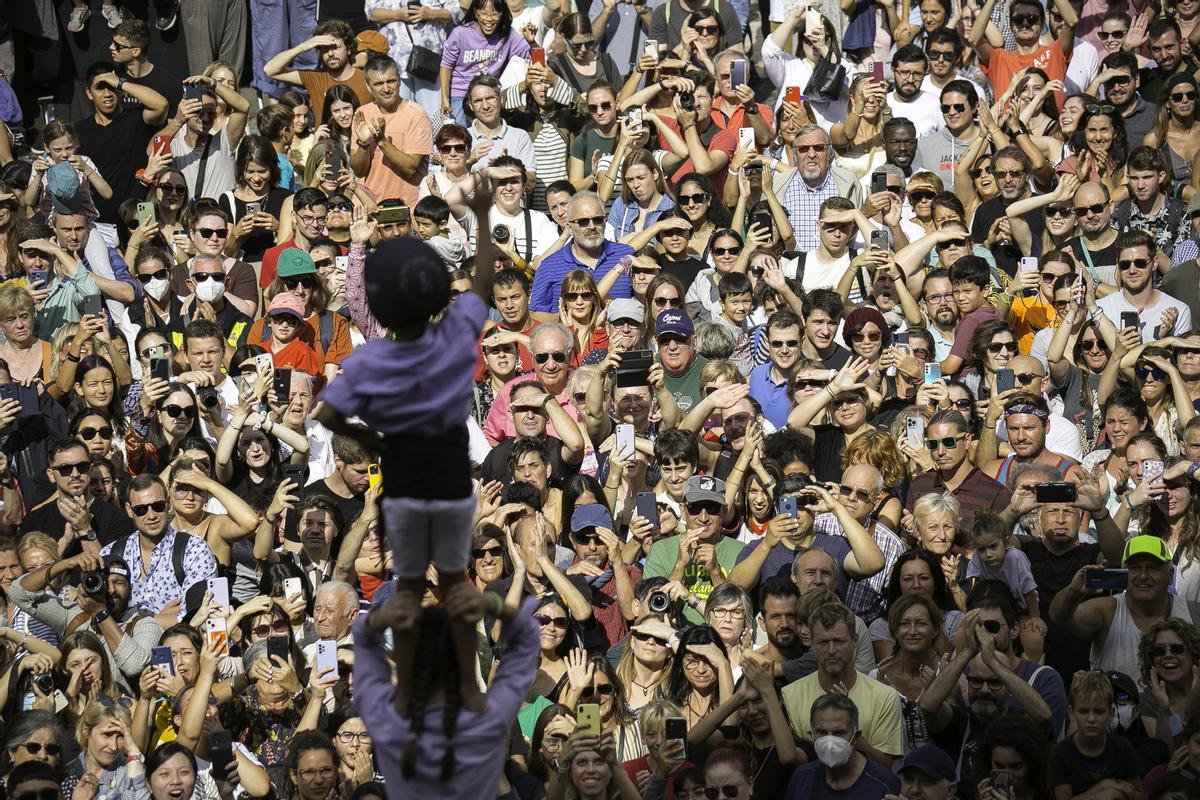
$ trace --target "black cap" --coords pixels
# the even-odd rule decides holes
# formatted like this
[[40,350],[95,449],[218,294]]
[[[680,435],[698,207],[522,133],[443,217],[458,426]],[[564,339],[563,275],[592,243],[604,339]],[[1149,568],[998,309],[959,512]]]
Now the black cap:
[[370,311],[382,325],[392,329],[411,324],[425,322],[446,308],[450,298],[450,277],[443,261],[431,247],[416,238],[401,237],[384,241],[366,259],[364,270],[364,286]]
[[1136,683],[1130,676],[1124,673],[1115,671],[1106,671],[1105,674],[1112,686],[1114,696],[1114,700],[1119,701],[1122,696],[1126,696],[1135,704],[1140,702],[1139,693]]

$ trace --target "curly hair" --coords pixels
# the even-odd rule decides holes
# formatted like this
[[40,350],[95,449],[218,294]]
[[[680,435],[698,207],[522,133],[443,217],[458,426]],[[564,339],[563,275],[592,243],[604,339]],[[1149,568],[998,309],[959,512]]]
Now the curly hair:
[[907,475],[905,461],[892,435],[881,431],[870,431],[857,437],[844,449],[841,459],[841,466],[843,470],[857,464],[867,464],[873,466],[882,474],[885,491],[901,484]]
[[1194,664],[1200,664],[1200,633],[1189,622],[1176,618],[1156,621],[1143,635],[1138,645],[1138,656],[1139,674],[1143,686],[1149,686],[1153,664],[1152,648],[1158,635],[1164,631],[1171,631],[1179,637],[1189,652]]
[[1052,795],[1047,785],[1046,774],[1046,763],[1048,750],[1038,737],[1029,735],[1037,726],[1030,718],[1022,714],[1002,716],[983,729],[975,750],[972,764],[973,780],[975,784],[990,777],[992,770],[992,752],[998,747],[1015,751],[1024,762],[1026,774],[1026,784],[1033,800],[1050,800]]

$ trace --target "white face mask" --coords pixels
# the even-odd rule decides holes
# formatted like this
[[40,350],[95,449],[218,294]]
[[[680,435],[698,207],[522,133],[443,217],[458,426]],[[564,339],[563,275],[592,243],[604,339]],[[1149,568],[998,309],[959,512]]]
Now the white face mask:
[[156,301],[161,301],[169,289],[169,280],[164,278],[155,278],[144,284],[144,289],[149,296]]
[[195,294],[197,299],[203,302],[211,303],[222,297],[225,292],[225,286],[223,281],[207,280],[195,283]]
[[1118,704],[1116,707],[1116,715],[1110,723],[1110,729],[1114,730],[1118,728],[1123,730],[1129,728],[1132,724],[1135,708],[1134,704]]
[[840,767],[849,761],[853,752],[853,748],[850,742],[839,736],[827,735],[819,738],[813,743],[819,761],[824,765],[831,768]]

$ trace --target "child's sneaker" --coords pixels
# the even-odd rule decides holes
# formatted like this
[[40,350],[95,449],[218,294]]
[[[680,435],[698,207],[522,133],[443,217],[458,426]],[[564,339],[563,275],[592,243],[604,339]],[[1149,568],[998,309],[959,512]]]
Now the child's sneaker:
[[102,5],[100,12],[107,22],[109,29],[116,29],[125,19],[124,12],[115,5]]
[[83,31],[91,15],[90,10],[85,6],[79,6],[72,9],[67,26],[67,30],[72,33],[78,33]]
[[164,4],[159,7],[156,23],[156,28],[160,31],[166,32],[175,26],[178,17],[179,3],[173,1]]

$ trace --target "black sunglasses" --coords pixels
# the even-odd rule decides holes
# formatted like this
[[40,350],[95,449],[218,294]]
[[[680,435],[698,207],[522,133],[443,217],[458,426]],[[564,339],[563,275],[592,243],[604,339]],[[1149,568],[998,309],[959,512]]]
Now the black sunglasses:
[[98,434],[101,438],[111,440],[113,437],[113,428],[109,426],[103,426],[99,428],[89,426],[81,428],[78,432],[78,436],[85,441],[92,441]]
[[164,279],[168,278],[169,274],[168,270],[164,268],[149,274],[138,274],[136,279],[144,285],[154,279]]
[[560,351],[553,352],[544,352],[533,354],[534,361],[538,364],[544,364],[552,358],[557,363],[565,363],[567,360],[567,353]]
[[79,462],[54,465],[52,468],[62,477],[69,477],[73,472],[79,475],[89,475],[91,467],[91,461]]
[[144,504],[139,504],[130,506],[135,516],[140,517],[144,516],[152,510],[156,513],[164,513],[168,505],[166,499]]

